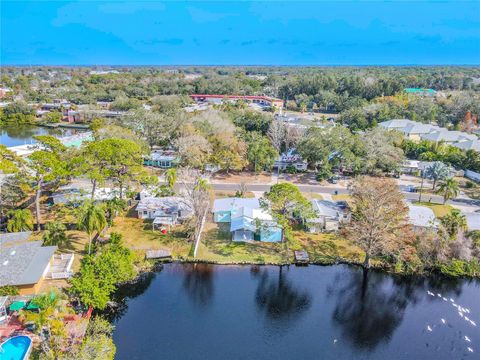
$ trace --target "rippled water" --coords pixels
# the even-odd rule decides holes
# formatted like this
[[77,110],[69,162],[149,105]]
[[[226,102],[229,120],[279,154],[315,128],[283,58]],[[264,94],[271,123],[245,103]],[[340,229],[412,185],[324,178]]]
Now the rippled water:
[[8,147],[28,144],[35,143],[33,136],[40,135],[69,136],[85,130],[72,129],[60,128],[48,128],[36,126],[28,125],[21,125],[19,126],[12,126],[0,127],[0,144],[4,145]]
[[[480,282],[429,277],[396,277],[372,271],[366,273],[357,267],[343,266],[276,267],[240,266],[221,266],[198,264],[167,264],[159,273],[147,275],[136,287],[128,287],[118,294],[121,306],[114,319],[116,327],[114,334],[118,359],[393,359],[480,359]],[[455,304],[465,308],[461,317]],[[464,318],[476,322],[477,328]]]

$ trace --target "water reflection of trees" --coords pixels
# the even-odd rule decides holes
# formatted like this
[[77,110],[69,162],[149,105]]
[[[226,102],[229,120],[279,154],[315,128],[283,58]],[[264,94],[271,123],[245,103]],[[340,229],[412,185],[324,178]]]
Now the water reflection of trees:
[[143,294],[148,288],[156,276],[156,272],[147,272],[149,273],[144,273],[134,282],[125,284],[119,287],[119,288],[112,296],[112,301],[113,306],[108,307],[103,313],[104,316],[111,321],[116,321],[120,319],[124,315],[125,315],[128,309],[128,300],[139,296]]
[[372,350],[381,343],[389,341],[402,320],[406,309],[409,304],[414,304],[421,300],[437,301],[438,300],[427,295],[427,290],[440,293],[444,296],[458,296],[461,292],[461,283],[455,280],[448,280],[436,277],[393,277],[384,273],[356,269],[346,273],[342,272],[337,275],[329,289],[329,295],[335,298],[335,306],[332,316],[334,324],[339,325],[345,338],[358,348]]
[[278,273],[267,268],[263,269],[256,267],[252,267],[251,274],[258,279],[258,285],[256,291],[255,298],[258,309],[266,314],[266,316],[273,320],[277,320],[288,326],[308,309],[311,304],[311,295],[306,291],[296,288],[288,278],[287,270],[283,267],[278,267]]
[[185,276],[184,277],[183,286],[185,290],[194,304],[204,307],[208,305],[214,293],[214,285],[213,280],[214,268],[211,264],[195,263],[188,263],[181,266]]

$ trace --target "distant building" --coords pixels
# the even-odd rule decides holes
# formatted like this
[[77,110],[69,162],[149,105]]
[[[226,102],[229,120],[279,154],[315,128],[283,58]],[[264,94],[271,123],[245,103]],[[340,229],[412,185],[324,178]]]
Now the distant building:
[[207,94],[193,94],[189,96],[194,100],[198,102],[206,102],[221,103],[225,100],[234,101],[242,100],[246,102],[250,102],[264,106],[269,106],[274,107],[279,109],[283,108],[283,100],[270,97],[266,96],[253,96],[231,95]]
[[144,165],[149,166],[165,169],[168,169],[177,166],[180,160],[178,153],[173,150],[155,150],[151,152],[149,157],[144,159]]
[[213,212],[214,222],[219,223],[229,224],[229,230],[231,234],[232,241],[239,241],[243,242],[248,241],[281,242],[283,236],[281,227],[273,219],[271,215],[266,212],[261,208],[259,200],[255,198],[225,198],[215,200],[212,212]]
[[299,154],[297,153],[295,149],[290,149],[286,152],[281,154],[274,163],[273,167],[279,170],[283,171],[290,167],[294,168],[298,171],[307,171],[307,162],[303,160]]
[[0,256],[0,286],[12,285],[17,287],[21,295],[35,294],[39,292],[43,281],[46,279],[61,279],[70,277],[72,274],[70,270],[73,263],[74,254],[62,254],[54,256],[58,246],[42,246],[42,241],[28,241],[31,232],[20,232],[16,233],[0,234],[0,245],[1,249]]
[[445,128],[430,124],[425,124],[407,119],[393,119],[379,123],[378,126],[388,130],[394,130],[402,133],[407,138],[414,141],[426,140],[438,143],[439,142],[454,146],[463,150],[472,150],[479,151],[480,141],[476,135],[460,131],[451,131]]
[[435,96],[437,93],[437,91],[433,89],[427,88],[405,88],[404,91],[405,93],[410,94],[425,96]]
[[8,93],[12,91],[11,89],[4,87],[0,87],[0,99],[5,98]]

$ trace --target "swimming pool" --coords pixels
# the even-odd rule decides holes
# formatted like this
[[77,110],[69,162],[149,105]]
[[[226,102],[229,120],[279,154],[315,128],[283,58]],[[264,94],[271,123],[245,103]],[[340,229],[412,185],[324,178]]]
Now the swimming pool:
[[16,336],[6,340],[0,346],[0,356],[2,360],[24,360],[28,358],[32,343],[32,340],[27,336]]

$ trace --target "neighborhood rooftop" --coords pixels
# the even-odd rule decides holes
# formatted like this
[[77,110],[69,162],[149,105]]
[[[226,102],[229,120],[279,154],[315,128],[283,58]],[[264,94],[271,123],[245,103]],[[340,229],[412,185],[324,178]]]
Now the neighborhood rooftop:
[[11,285],[25,285],[37,283],[41,278],[48,267],[51,259],[57,248],[56,246],[48,246],[42,247],[42,241],[35,241],[31,242],[26,242],[18,244],[2,245],[2,250],[0,254],[0,286]]

